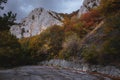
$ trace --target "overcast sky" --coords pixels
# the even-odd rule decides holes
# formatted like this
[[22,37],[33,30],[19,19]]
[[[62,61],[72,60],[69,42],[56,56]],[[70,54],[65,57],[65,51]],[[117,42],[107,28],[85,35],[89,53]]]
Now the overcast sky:
[[51,10],[62,13],[70,13],[80,8],[81,4],[82,4],[83,0],[8,0],[7,4],[4,6],[6,6],[4,10],[5,12],[10,11],[14,11],[12,12],[17,13],[17,19],[19,20],[27,16],[33,9],[37,8],[42,7],[46,9]]

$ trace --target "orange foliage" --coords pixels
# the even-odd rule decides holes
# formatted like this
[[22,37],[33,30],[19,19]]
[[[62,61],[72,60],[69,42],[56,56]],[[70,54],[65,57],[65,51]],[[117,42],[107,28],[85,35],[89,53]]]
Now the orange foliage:
[[101,21],[101,17],[100,13],[96,10],[92,10],[82,15],[80,19],[79,20],[76,16],[70,17],[72,18],[66,17],[65,16],[64,25],[64,30],[66,33],[69,32],[73,32],[77,33],[80,37],[82,37],[95,28],[97,24]]
[[85,27],[91,27],[95,25],[95,23],[100,22],[101,21],[100,17],[100,13],[96,10],[91,10],[93,11],[90,11],[86,13],[81,16],[81,20],[84,24]]

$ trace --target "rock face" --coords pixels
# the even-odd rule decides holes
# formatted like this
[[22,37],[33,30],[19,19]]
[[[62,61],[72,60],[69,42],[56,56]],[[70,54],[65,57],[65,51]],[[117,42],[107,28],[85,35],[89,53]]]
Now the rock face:
[[76,70],[65,69],[52,67],[42,66],[28,66],[24,67],[21,67],[13,69],[5,70],[0,70],[0,80],[112,80],[109,78],[98,75],[95,75],[89,74],[85,72],[76,71]]
[[69,68],[82,71],[93,72],[97,72],[103,74],[109,75],[110,76],[119,77],[120,79],[120,68],[118,68],[114,66],[108,66],[110,65],[106,66],[98,65],[93,65],[85,64],[78,62],[69,61],[56,59],[53,59],[53,60],[41,62],[40,64],[42,65],[53,66],[57,66],[65,68]]
[[78,13],[78,17],[80,17],[82,14],[87,12],[91,9],[99,5],[100,1],[101,0],[84,0],[82,6],[80,8]]
[[27,37],[28,37],[40,34],[40,33],[48,27],[52,26],[53,25],[60,25],[60,27],[63,23],[62,22],[63,19],[58,13],[51,11],[46,10],[42,8],[37,8],[31,12],[28,16],[29,17],[24,18],[19,25],[13,25],[10,30],[10,32],[18,38]]

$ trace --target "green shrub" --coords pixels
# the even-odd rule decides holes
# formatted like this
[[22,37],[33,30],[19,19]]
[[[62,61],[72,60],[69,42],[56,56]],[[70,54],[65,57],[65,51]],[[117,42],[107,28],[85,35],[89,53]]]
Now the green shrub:
[[98,61],[97,61],[99,53],[98,52],[96,49],[96,46],[92,45],[90,46],[85,48],[81,54],[82,54],[82,58],[83,58],[85,62],[92,64],[98,64]]

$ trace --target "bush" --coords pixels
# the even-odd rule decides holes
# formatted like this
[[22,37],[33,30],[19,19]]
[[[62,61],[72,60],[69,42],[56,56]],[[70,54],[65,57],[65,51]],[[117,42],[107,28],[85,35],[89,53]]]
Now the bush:
[[84,23],[84,27],[90,29],[90,28],[94,28],[96,25],[95,24],[100,22],[101,20],[101,16],[99,11],[97,10],[92,10],[88,12],[83,14],[80,19],[82,23],[83,22]]
[[0,31],[9,30],[12,25],[17,24],[14,22],[16,19],[16,14],[13,14],[10,10],[10,13],[9,11],[6,15],[5,12],[3,16],[0,16]]
[[80,39],[75,33],[71,33],[73,34],[67,36],[65,39],[65,42],[64,40],[62,47],[64,48],[60,51],[59,56],[60,58],[67,59],[71,59],[75,57],[77,57],[78,53],[79,55],[80,49]]
[[92,64],[99,64],[97,59],[98,59],[99,52],[96,50],[96,46],[92,45],[90,46],[85,48],[82,53],[81,53],[83,58],[85,62]]
[[1,31],[0,34],[0,38],[1,36],[0,41],[0,66],[6,66],[6,67],[18,65],[19,63],[19,55],[21,54],[20,45],[15,37],[8,32],[10,31]]

